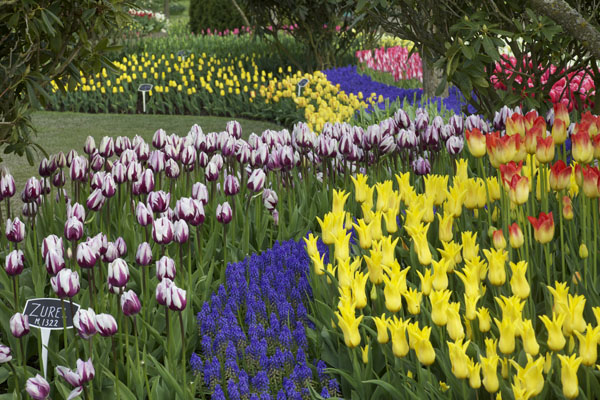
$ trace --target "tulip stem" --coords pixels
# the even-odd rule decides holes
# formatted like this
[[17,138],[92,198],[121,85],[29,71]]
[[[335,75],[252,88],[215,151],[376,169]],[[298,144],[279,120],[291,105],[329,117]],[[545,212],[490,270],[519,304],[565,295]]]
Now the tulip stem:
[[592,199],[593,217],[593,221],[594,233],[592,237],[593,241],[591,248],[593,252],[593,281],[594,287],[596,287],[597,279],[597,246],[596,246],[598,231],[598,206],[597,199]]
[[183,384],[183,388],[185,397],[187,397],[187,392],[188,392],[187,388],[186,367],[186,351],[185,334],[183,320],[182,313],[180,310],[179,315],[180,329],[181,333],[182,345],[182,362]]
[[223,239],[224,237],[223,244],[223,267],[221,271],[220,276],[221,282],[225,281],[224,280],[227,264],[227,224],[223,224]]
[[[486,196],[488,207],[487,213],[488,225],[488,230],[492,225],[491,219],[492,211],[492,205],[490,196],[489,191],[488,183],[487,179],[487,175],[485,171],[485,168],[483,164],[483,158],[481,157],[477,160],[479,160],[479,165],[483,176],[485,188],[486,190]],[[503,183],[500,179],[500,184],[502,188]],[[506,233],[506,228],[503,227],[505,230],[502,232]]]
[[15,368],[12,363],[12,362],[9,361],[8,364],[10,368],[12,371],[15,384],[15,389],[19,395],[19,399],[20,398],[20,394],[19,385],[20,387],[19,381],[19,377]]
[[[124,325],[125,340],[125,344],[126,360],[128,365],[129,365],[130,359],[129,342],[129,338],[128,319],[125,315],[124,322],[125,327]],[[126,368],[126,377],[128,388],[130,385],[130,374]]]
[[15,313],[17,313],[19,309],[18,298],[18,287],[17,282],[18,276],[14,275],[16,276],[13,276],[13,285],[14,301]]
[[[579,194],[581,203],[582,217],[582,243],[587,245],[587,228],[586,224],[587,208],[587,203],[585,200],[585,196],[581,193]],[[585,289],[589,288],[588,287],[588,281],[587,277],[589,272],[587,268],[587,258],[583,258],[584,283]]]
[[133,327],[135,338],[136,353],[136,357],[138,373],[139,375],[139,371],[143,371],[146,388],[147,392],[148,392],[148,396],[150,396],[150,389],[148,380],[147,375],[145,371],[145,367],[143,370],[141,367],[141,365],[139,353],[139,343],[136,316],[133,316]]
[[116,398],[120,400],[120,392],[118,388],[118,383],[119,379],[118,374],[118,363],[117,359],[116,342],[114,338],[114,336],[112,340],[113,354],[114,363],[115,377],[115,388]]
[[64,336],[63,334],[64,343],[64,347],[66,353],[67,345],[67,330],[66,315],[66,311],[64,305],[64,299],[62,298],[60,299],[61,303],[62,312],[63,328]]
[[93,293],[95,284],[94,279],[93,267],[88,270],[88,287],[90,304],[91,304],[94,310],[96,310],[95,299],[95,293]]
[[547,282],[548,286],[550,286],[552,281],[551,276],[551,271],[550,266],[551,260],[549,250],[549,243],[545,243],[543,246],[545,257],[546,270],[547,278]]
[[566,279],[566,270],[564,246],[564,241],[563,222],[563,218],[562,207],[563,209],[562,193],[559,193],[558,198],[559,196],[559,219],[560,231],[561,253],[561,262],[562,280],[565,281]]

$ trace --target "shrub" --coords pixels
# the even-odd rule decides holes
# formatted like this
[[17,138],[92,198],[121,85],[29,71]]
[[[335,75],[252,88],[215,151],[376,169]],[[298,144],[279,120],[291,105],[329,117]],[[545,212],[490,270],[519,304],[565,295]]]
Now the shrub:
[[244,23],[238,11],[230,1],[214,0],[190,0],[190,28],[192,32],[197,32],[207,28],[221,30],[243,26]]

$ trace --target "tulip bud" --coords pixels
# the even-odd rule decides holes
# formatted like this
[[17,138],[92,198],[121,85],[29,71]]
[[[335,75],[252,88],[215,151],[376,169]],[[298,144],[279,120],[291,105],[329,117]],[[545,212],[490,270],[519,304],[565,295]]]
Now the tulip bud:
[[97,331],[101,336],[106,337],[112,336],[116,333],[118,328],[117,323],[115,319],[112,315],[108,314],[98,314],[95,319],[97,328]]
[[40,375],[36,373],[36,376],[29,378],[26,382],[26,391],[32,399],[37,400],[44,400],[48,398],[50,391],[50,386],[46,380]]
[[228,224],[232,219],[232,210],[228,202],[224,202],[223,204],[218,204],[216,212],[216,217],[218,222],[225,224]]
[[588,249],[585,243],[582,243],[579,248],[579,257],[582,259],[584,259],[588,257]]
[[103,261],[108,263],[112,262],[118,258],[119,256],[119,252],[118,248],[114,242],[108,242],[107,245],[106,250],[103,256]]
[[19,313],[15,313],[10,319],[9,324],[12,335],[17,338],[20,338],[28,334],[30,330],[28,320],[28,316],[24,314]]
[[102,157],[107,158],[111,157],[114,153],[115,149],[114,148],[114,141],[112,137],[106,136],[104,137],[103,137],[101,141],[98,149],[99,153]]
[[78,243],[77,252],[77,261],[78,265],[82,268],[93,268],[97,260],[97,255],[96,253],[89,244],[85,242]]
[[0,344],[0,364],[2,364],[8,362],[12,360],[12,357],[10,347]]
[[165,155],[162,151],[158,150],[156,150],[151,152],[148,161],[148,163],[153,172],[156,173],[162,172],[165,168],[166,159]]
[[266,177],[265,172],[261,169],[254,169],[249,177],[247,185],[248,189],[254,192],[258,192],[263,189]]
[[98,153],[97,153],[92,156],[90,163],[90,168],[94,171],[100,171],[103,167],[105,163],[105,159]]
[[193,185],[192,190],[192,198],[201,201],[204,206],[208,203],[208,192],[207,188],[203,183],[199,182],[198,182]]
[[186,291],[177,287],[175,284],[171,284],[168,289],[166,301],[166,305],[173,311],[181,311],[185,309],[187,304],[186,295]]
[[193,166],[196,161],[197,156],[196,149],[192,146],[185,146],[182,151],[180,156],[182,164],[183,164],[189,167],[193,167]]
[[139,201],[136,210],[136,215],[138,223],[142,226],[146,226],[153,222],[153,217],[151,212],[144,203],[140,202]]
[[96,315],[92,308],[88,308],[87,310],[83,309],[78,310],[73,317],[73,325],[76,329],[81,338],[88,340],[94,335],[96,334],[98,330],[96,322]]
[[51,285],[55,293],[61,298],[68,297],[70,298],[74,296],[79,292],[80,288],[79,276],[78,273],[73,271],[69,269],[61,269],[56,276],[51,277]]
[[127,283],[130,277],[127,263],[121,258],[118,258],[108,264],[108,283],[116,287],[124,287]]
[[21,221],[18,216],[13,219],[15,220],[7,219],[6,224],[6,229],[5,233],[8,240],[14,243],[20,242],[24,240],[25,232],[25,224]]
[[136,254],[136,262],[141,266],[147,266],[151,263],[152,259],[152,251],[150,245],[146,242],[142,242],[138,247]]
[[161,149],[165,147],[167,134],[166,133],[163,129],[158,129],[155,133],[153,137],[152,143],[153,145],[156,149]]
[[4,198],[8,198],[14,196],[16,189],[15,182],[13,176],[10,174],[6,174],[0,178],[0,195]]
[[237,178],[238,177],[236,177],[232,175],[228,175],[225,177],[224,186],[224,191],[225,195],[229,196],[233,196],[237,194],[239,192],[240,188],[239,182]]
[[216,181],[219,177],[219,169],[216,163],[210,162],[209,162],[205,170],[205,176],[207,180],[207,181],[211,182]]
[[80,359],[77,360],[77,373],[80,378],[81,385],[92,380],[95,375],[95,370],[93,366],[91,358],[84,362]]
[[124,315],[129,316],[135,315],[139,313],[141,308],[141,305],[137,295],[133,290],[129,290],[121,295],[121,308]]
[[86,201],[86,204],[87,208],[93,211],[99,211],[102,207],[105,201],[105,198],[102,193],[102,190],[98,188],[93,191],[88,197]]
[[506,248],[506,244],[507,244],[502,230],[500,229],[496,229],[493,233],[493,244],[495,249],[498,250],[502,250]]
[[274,221],[274,225],[277,226],[278,226],[279,220],[279,213],[276,209],[272,211],[272,216]]
[[164,277],[156,287],[155,296],[158,304],[165,306],[167,305],[167,298],[169,294],[169,289],[172,284],[173,286],[173,283],[171,279]]
[[176,269],[174,260],[166,256],[162,256],[156,263],[156,275],[159,281],[163,281],[164,277],[174,281],[176,273]]
[[22,193],[22,200],[27,203],[35,201],[41,194],[41,186],[39,180],[34,177],[32,177],[27,180],[24,189]]
[[563,206],[562,210],[563,216],[566,220],[572,220],[574,216],[573,211],[571,198],[570,197],[565,195],[564,197],[563,195]]
[[517,223],[513,223],[509,228],[509,239],[511,247],[515,249],[519,248],[523,245],[524,241],[524,236],[522,231]]
[[424,157],[419,157],[418,159],[414,160],[411,164],[411,166],[414,172],[419,175],[426,175],[430,173],[431,171],[431,166],[428,160],[423,158]]
[[451,136],[446,143],[446,148],[449,154],[454,155],[460,154],[461,153],[464,146],[464,142],[462,138],[463,137],[455,136]]
[[[149,145],[145,142],[141,141],[134,146],[134,150],[137,156],[138,160],[143,161],[147,161],[149,158],[150,150]],[[138,137],[140,136],[135,136]]]
[[170,158],[172,159],[167,160],[165,166],[165,173],[167,177],[171,179],[175,179],[180,175],[180,171],[179,167],[177,163],[174,159]]
[[168,218],[162,217],[153,221],[152,228],[152,235],[155,242],[165,245],[170,243],[173,239],[173,224]]
[[65,266],[64,256],[63,255],[62,248],[58,249],[59,248],[50,248],[47,252],[45,258],[44,256],[45,264],[48,273],[53,276],[59,273]]
[[76,241],[81,239],[83,235],[83,225],[81,221],[75,217],[71,217],[66,221],[64,229],[64,234],[67,240],[72,241]]
[[86,139],[84,147],[84,152],[89,155],[92,155],[96,150],[96,146],[94,138],[92,136],[88,136]]
[[13,276],[20,275],[24,268],[24,253],[20,250],[13,250],[6,256],[5,261],[5,271],[9,276]]
[[82,222],[84,222],[85,218],[85,210],[84,208],[81,204],[77,203],[71,205],[70,202],[67,206],[67,219],[71,218],[75,218]]
[[82,181],[86,179],[88,167],[86,159],[82,157],[76,156],[78,157],[74,157],[70,165],[70,174],[71,180],[76,181]]
[[151,192],[148,196],[147,202],[149,207],[153,212],[157,213],[161,213],[166,211],[169,206],[170,200],[170,194],[161,190],[156,192]]
[[263,203],[265,207],[269,212],[273,212],[275,209],[278,203],[278,197],[276,192],[270,189],[265,189],[263,192],[262,199],[263,197]]
[[189,237],[189,228],[185,220],[184,219],[176,221],[173,225],[174,235],[174,241],[180,244],[182,244],[188,241]]

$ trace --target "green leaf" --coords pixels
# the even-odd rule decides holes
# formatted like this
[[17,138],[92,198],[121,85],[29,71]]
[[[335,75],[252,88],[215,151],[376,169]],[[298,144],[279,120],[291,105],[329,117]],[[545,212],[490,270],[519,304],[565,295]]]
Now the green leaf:
[[498,61],[500,58],[500,56],[496,47],[490,37],[486,36],[483,39],[482,43],[485,51],[494,61]]

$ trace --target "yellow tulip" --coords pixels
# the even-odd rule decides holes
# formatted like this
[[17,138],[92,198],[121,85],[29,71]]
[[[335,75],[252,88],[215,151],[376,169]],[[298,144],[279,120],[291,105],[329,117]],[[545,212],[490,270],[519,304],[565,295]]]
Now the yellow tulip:
[[477,363],[476,363],[471,359],[469,358],[468,364],[469,376],[469,386],[473,389],[479,389],[481,386],[481,378],[480,374],[481,368],[481,364]]
[[335,243],[335,239],[339,231],[343,229],[343,223],[345,219],[345,214],[344,212],[336,214],[330,212],[324,215],[323,220],[321,220],[318,216],[317,219],[321,227],[322,235],[322,240],[325,245],[330,245]]
[[515,348],[515,327],[512,321],[506,318],[501,321],[496,318],[493,319],[498,327],[500,333],[500,337],[498,345],[501,352],[505,354],[509,354],[513,352]]
[[449,290],[444,290],[442,291],[432,290],[429,297],[431,304],[431,319],[436,325],[441,326],[445,326],[448,321],[448,311],[449,301],[451,293]]
[[384,213],[388,210],[389,206],[389,199],[393,193],[393,184],[391,180],[386,180],[386,181],[374,184],[377,192],[377,196],[376,211],[380,211]]
[[350,259],[348,258],[344,260],[337,260],[337,274],[338,284],[340,288],[352,287],[352,281],[354,274],[357,269],[355,263],[350,264]]
[[397,214],[398,216],[397,210],[393,208],[389,208],[383,215],[385,222],[386,226],[386,230],[388,234],[393,234],[397,232],[398,231],[397,218]]
[[335,313],[338,319],[338,324],[343,333],[346,346],[353,348],[359,346],[361,339],[358,328],[363,318],[363,314],[357,318],[355,314],[355,308],[354,304],[346,304],[337,310]]
[[465,337],[465,333],[464,328],[461,322],[461,319],[459,311],[460,309],[460,303],[456,302],[452,302],[448,304],[447,313],[447,325],[446,323],[447,332],[450,338],[455,341],[459,339],[463,339]]
[[417,323],[408,325],[408,329],[410,341],[410,347],[414,349],[420,363],[426,366],[433,364],[435,360],[436,354],[430,340],[431,327],[427,326],[422,329],[419,329]]
[[561,382],[564,396],[569,399],[577,397],[579,393],[579,387],[577,373],[579,367],[582,361],[582,357],[576,357],[576,354],[572,354],[571,356],[559,355],[558,356],[561,362]]
[[586,327],[586,322],[583,316],[584,309],[586,301],[584,295],[573,296],[569,294],[568,297],[568,306],[565,311],[566,317],[563,326],[563,333],[568,336],[572,335],[573,332],[581,332],[585,331]]
[[484,249],[483,252],[488,261],[488,278],[491,284],[496,286],[500,286],[504,284],[506,280],[505,264],[508,257],[508,252],[504,250],[500,250],[492,249],[490,250]]
[[418,315],[420,312],[420,306],[422,299],[423,293],[418,291],[414,288],[410,288],[404,292],[403,295],[407,303],[407,307],[410,314],[414,315]]
[[514,326],[516,336],[521,334],[522,326],[522,311],[524,307],[525,302],[515,296],[507,297],[502,296],[498,297],[495,297],[495,299],[499,305],[502,311],[503,319],[510,321]]
[[485,307],[480,307],[477,312],[479,327],[480,332],[484,333],[490,331],[491,327],[491,317],[489,313],[489,310]]
[[397,357],[404,357],[408,353],[409,349],[406,333],[406,329],[409,322],[408,320],[398,319],[395,315],[388,325],[390,329],[391,334],[392,346],[393,354]]
[[582,363],[587,366],[592,366],[596,363],[597,357],[597,347],[600,340],[600,325],[593,328],[591,324],[588,324],[586,328],[586,333],[584,336],[581,332],[577,331],[574,332],[579,340],[579,353],[582,358]]
[[462,243],[463,258],[465,262],[477,256],[479,252],[479,246],[477,243],[477,233],[473,233],[469,231],[465,231],[461,233]]
[[447,191],[446,201],[443,206],[444,208],[444,212],[454,216],[456,218],[460,217],[462,213],[462,209],[465,199],[467,192],[461,185],[456,184]]
[[364,345],[366,346],[361,347],[362,362],[365,364],[368,364],[369,360],[369,344]]
[[434,203],[435,197],[433,196],[423,195],[423,199],[424,203],[423,206],[423,210],[425,211],[423,215],[423,221],[429,223],[433,222],[435,218],[434,215]]
[[382,258],[382,263],[386,266],[391,266],[396,262],[395,256],[395,252],[396,246],[400,238],[399,237],[392,241],[392,236],[385,236],[380,241],[382,252],[383,257]]
[[367,249],[371,247],[372,240],[371,233],[371,225],[365,223],[364,219],[358,219],[357,222],[359,224],[352,223],[353,227],[357,233],[359,240],[359,244],[362,249]]
[[365,290],[366,282],[369,274],[356,271],[351,285],[355,303],[356,303],[356,308],[360,309],[364,308],[367,304],[367,300]]
[[373,317],[376,326],[377,332],[377,339],[378,343],[385,344],[389,342],[388,329],[389,323],[391,320],[384,315],[380,317]]
[[414,207],[410,206],[406,211],[404,222],[405,229],[410,233],[412,231],[418,230],[423,218],[425,212],[422,207]]
[[420,264],[424,266],[431,264],[432,260],[432,255],[429,247],[429,243],[427,239],[427,232],[429,225],[428,223],[425,228],[415,233],[412,237],[417,254],[418,258]]
[[381,225],[382,213],[378,211],[377,210],[372,218],[372,220],[368,223],[371,227],[371,234],[372,240],[379,241],[382,237],[382,230]]
[[498,355],[493,355],[486,357],[480,357],[480,363],[482,367],[483,383],[484,387],[488,393],[495,393],[499,388],[499,381],[497,371],[499,359]]
[[459,244],[453,241],[449,241],[447,242],[443,242],[442,245],[443,249],[437,249],[442,257],[447,260],[448,264],[448,272],[453,272],[455,265],[461,262],[462,258],[461,253],[462,245]]
[[314,266],[314,270],[316,275],[319,276],[323,275],[325,270],[324,261],[323,263],[324,258],[324,254],[319,257],[318,252],[317,253],[311,256],[310,257],[313,262]]
[[448,262],[444,259],[438,261],[432,260],[433,276],[433,289],[440,291],[448,288],[448,284],[448,276],[447,276]]
[[425,186],[425,193],[430,197],[435,198],[433,203],[437,206],[443,204],[446,199],[447,193],[448,180],[449,176],[447,175],[439,175],[432,174],[425,176],[424,180]]
[[516,361],[510,360],[511,364],[515,367],[517,373],[516,374],[515,379],[520,382],[521,385],[531,397],[536,396],[542,392],[544,385],[544,378],[543,374],[544,364],[544,357],[542,356],[538,358],[534,361],[531,355],[527,353],[527,364],[522,368]]
[[468,179],[468,160],[465,158],[461,158],[455,161],[456,167],[456,173],[454,177],[454,181],[456,182],[460,182],[465,181]]
[[477,318],[477,304],[478,300],[482,297],[478,294],[473,296],[468,296],[465,292],[464,296],[465,302],[465,317],[466,319],[471,321]]
[[382,255],[381,250],[373,247],[370,251],[370,257],[365,255],[364,258],[367,264],[369,272],[369,280],[374,284],[380,284],[383,280],[383,272]]
[[437,216],[439,221],[438,230],[438,237],[441,242],[449,242],[453,240],[453,234],[452,230],[453,226],[454,218],[452,214],[444,214],[438,213]]
[[466,351],[470,342],[468,339],[464,344],[461,338],[453,343],[454,342],[447,342],[450,354],[449,355],[452,367],[452,372],[456,377],[458,379],[464,379],[469,376],[469,372],[468,365],[469,359],[467,355],[466,356]]
[[510,267],[512,272],[512,276],[510,282],[512,293],[519,298],[524,299],[528,297],[530,293],[530,286],[526,276],[527,267],[528,267],[527,261],[520,261],[517,263],[510,262]]
[[402,307],[402,294],[406,292],[406,274],[410,268],[400,269],[400,265],[396,261],[394,266],[390,268],[385,268],[386,274],[383,275],[383,280],[385,284],[384,290],[385,302],[386,308],[391,312],[398,312]]
[[562,326],[566,317],[565,314],[559,314],[553,313],[552,321],[545,314],[539,317],[544,324],[548,332],[548,339],[547,344],[550,349],[554,351],[559,351],[563,349],[566,343],[566,340],[563,334],[562,330]]
[[338,231],[337,235],[334,238],[335,250],[334,252],[335,258],[338,262],[345,260],[349,258],[349,244],[351,233],[346,234],[346,231],[343,229]]
[[433,279],[431,273],[431,269],[426,269],[424,276],[420,271],[416,271],[419,276],[421,283],[421,291],[425,296],[429,296],[431,292],[432,288],[432,281]]
[[463,267],[462,272],[456,271],[455,270],[455,274],[460,278],[464,285],[465,290],[464,295],[470,297],[475,297],[480,295],[480,277],[479,264],[470,263],[466,263],[466,267]]
[[524,351],[529,355],[536,356],[539,352],[539,345],[536,338],[534,328],[531,320],[527,319],[527,320],[523,321],[522,326],[521,339],[522,337]]
[[334,189],[333,192],[333,200],[332,211],[334,214],[344,212],[344,207],[347,200],[349,196],[349,193],[347,193],[343,190],[339,190],[339,191]]

